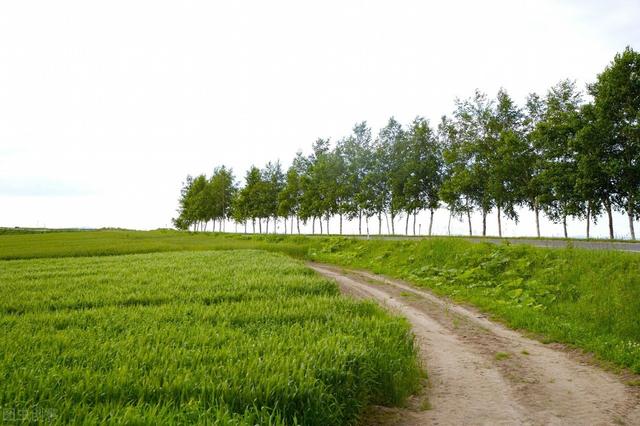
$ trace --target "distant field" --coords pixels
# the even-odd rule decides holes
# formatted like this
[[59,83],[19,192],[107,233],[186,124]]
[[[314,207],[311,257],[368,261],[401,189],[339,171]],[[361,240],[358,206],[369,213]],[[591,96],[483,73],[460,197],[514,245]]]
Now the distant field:
[[[420,376],[408,323],[402,318],[393,317],[371,303],[357,302],[340,296],[336,285],[314,274],[299,262],[279,254],[246,250],[218,252],[179,252],[96,257],[2,261],[0,265],[0,406],[30,410],[37,406],[58,423],[88,423],[113,422],[159,424],[205,422],[223,424],[345,424],[353,422],[368,403],[399,404],[416,386]],[[85,241],[85,255],[99,245],[90,233],[73,233],[82,240],[70,245],[79,252]],[[69,250],[69,246],[46,239],[55,235],[41,234],[42,248],[32,239],[34,252],[46,247]],[[155,247],[168,247],[160,239]],[[106,239],[111,251],[115,240]]]
[[147,231],[107,230],[98,231],[35,233],[0,235],[0,259],[21,259],[50,257],[95,256],[172,251],[256,248],[272,249],[275,242],[279,251],[298,257],[305,256],[310,239],[303,236],[250,236],[234,234],[192,233],[167,230]]

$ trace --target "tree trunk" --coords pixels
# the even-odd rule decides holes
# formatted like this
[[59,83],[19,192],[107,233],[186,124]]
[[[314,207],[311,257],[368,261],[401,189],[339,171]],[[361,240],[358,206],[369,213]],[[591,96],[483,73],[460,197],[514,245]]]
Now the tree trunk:
[[565,214],[563,217],[563,223],[564,237],[567,238],[568,238],[567,225],[567,217]]
[[387,233],[388,236],[390,234],[390,230],[389,217],[387,213],[385,212],[384,214],[385,218]]
[[261,218],[258,218],[259,230],[260,234],[262,234],[262,222]]
[[320,228],[320,235],[324,234],[323,233],[323,226],[321,217],[319,217],[318,220]]
[[247,220],[245,220],[244,223],[244,233],[247,234]]
[[252,221],[253,229],[252,233],[255,234],[255,218],[253,218]]
[[370,235],[369,226],[369,216],[367,216],[365,217],[366,225],[366,229],[367,237],[368,239]]
[[268,216],[266,219],[266,226],[265,233],[268,234],[269,232],[269,223],[270,219]]
[[382,214],[383,213],[379,212],[378,217],[379,226],[379,230],[378,234],[381,235],[382,233]]
[[487,212],[484,208],[482,211],[482,236],[486,236],[486,222]]
[[448,226],[447,230],[449,237],[451,234],[451,222],[453,214],[453,213],[450,209],[450,213],[448,222]]
[[613,223],[611,201],[608,199],[604,201],[605,208],[608,216],[608,221],[609,233],[610,239],[614,239],[614,232]]
[[327,231],[327,235],[330,235],[330,217],[331,216],[327,215],[326,222],[327,226],[326,227]]
[[434,215],[434,210],[432,209],[430,209],[430,217],[429,228],[428,235],[431,236],[432,234],[432,227]]
[[471,217],[469,209],[467,209],[467,215],[469,231],[469,236],[473,236],[472,230]]
[[534,201],[534,210],[536,223],[537,237],[540,238],[541,236],[540,230],[539,211],[539,207],[537,199],[535,200]]
[[589,239],[590,237],[590,225],[591,207],[591,203],[589,202],[587,203],[586,222],[586,238]]
[[409,218],[410,216],[408,211],[406,215],[405,230],[405,235],[409,235],[408,234]]
[[392,235],[395,235],[395,225],[394,223],[395,219],[395,215],[393,211],[392,210],[390,217],[391,215],[391,231]]
[[631,239],[634,240],[636,239],[634,225],[634,221],[633,198],[629,197],[627,209],[627,213],[629,222],[630,231]]
[[339,232],[341,236],[343,233],[343,216],[341,212],[339,215]]
[[417,215],[415,212],[413,215],[413,234],[415,237],[416,233],[416,219]]
[[359,209],[358,214],[358,234],[361,235],[362,235],[362,231],[361,227],[362,223],[362,213]]
[[497,212],[498,226],[499,236],[501,239],[502,235],[501,218],[501,207],[499,206],[497,206]]
[[300,229],[299,216],[296,216],[296,223],[298,235],[300,235]]
[[289,218],[285,217],[284,220],[284,235],[287,235],[287,219]]
[[312,235],[315,235],[315,217],[312,217]]

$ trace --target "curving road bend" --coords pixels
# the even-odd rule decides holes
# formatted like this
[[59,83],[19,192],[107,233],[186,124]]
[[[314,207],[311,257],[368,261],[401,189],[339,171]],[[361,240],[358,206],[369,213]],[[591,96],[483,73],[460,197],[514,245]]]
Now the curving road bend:
[[336,281],[343,292],[354,297],[373,300],[393,311],[406,317],[410,321],[429,379],[429,384],[403,408],[374,407],[365,420],[365,424],[394,425],[512,425],[516,424],[533,425],[640,425],[640,389],[626,385],[621,377],[592,365],[579,356],[539,342],[491,321],[479,313],[437,297],[427,291],[415,288],[403,282],[361,271],[352,271],[333,266],[311,263],[310,267],[319,273]]

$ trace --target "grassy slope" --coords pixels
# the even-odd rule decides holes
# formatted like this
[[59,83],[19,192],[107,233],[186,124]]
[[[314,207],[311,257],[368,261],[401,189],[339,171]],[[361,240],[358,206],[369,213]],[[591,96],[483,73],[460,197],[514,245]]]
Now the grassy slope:
[[321,261],[365,269],[403,279],[458,301],[471,303],[513,327],[532,331],[542,335],[544,340],[570,343],[594,353],[601,358],[640,373],[640,255],[633,253],[571,249],[546,249],[517,245],[476,244],[454,239],[435,239],[421,242],[398,242],[343,240],[327,241],[319,248],[311,248],[310,257]]
[[181,252],[83,258],[21,260],[0,262],[0,376],[3,384],[0,406],[28,409],[35,406],[53,410],[53,422],[99,423],[106,421],[155,424],[207,422],[226,424],[346,424],[356,419],[361,408],[369,403],[400,403],[416,386],[419,372],[408,324],[403,318],[392,317],[374,305],[340,297],[336,286],[312,273],[299,262],[282,255],[255,251],[233,251],[225,252]]
[[594,353],[599,357],[640,372],[640,255],[631,253],[569,249],[553,249],[472,243],[454,238],[394,241],[319,237],[302,237],[190,234],[167,231],[139,232],[99,232],[35,235],[0,236],[0,258],[81,255],[107,253],[125,253],[141,251],[244,248],[253,247],[284,252],[299,257],[372,270],[409,281],[460,301],[472,303],[512,326],[542,334],[546,340],[570,343]]

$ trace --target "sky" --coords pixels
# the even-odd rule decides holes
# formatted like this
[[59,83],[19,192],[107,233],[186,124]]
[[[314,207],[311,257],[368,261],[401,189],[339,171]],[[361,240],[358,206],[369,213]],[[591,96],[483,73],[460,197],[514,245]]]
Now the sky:
[[[520,103],[530,91],[542,93],[561,79],[572,78],[583,88],[627,45],[640,49],[640,4],[637,0],[439,1],[191,1],[24,1],[0,1],[0,226],[157,228],[169,226],[176,209],[180,187],[187,174],[211,173],[215,166],[225,164],[241,179],[248,167],[279,159],[286,168],[297,151],[308,152],[315,138],[328,137],[334,141],[348,134],[355,123],[366,119],[376,133],[391,116],[406,124],[419,114],[436,123],[441,115],[451,113],[455,97],[466,98],[477,88],[493,96],[502,86]],[[533,234],[532,221],[525,211],[519,224],[506,223],[507,235]],[[444,211],[437,213],[435,231],[446,232],[448,217]],[[624,217],[615,217],[620,237],[627,231]],[[451,233],[465,232],[465,225],[454,220]],[[571,223],[572,234],[584,233],[583,224]],[[549,225],[547,235],[559,235],[562,227]],[[607,234],[602,222],[595,233]]]

